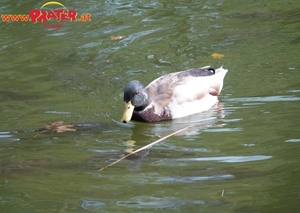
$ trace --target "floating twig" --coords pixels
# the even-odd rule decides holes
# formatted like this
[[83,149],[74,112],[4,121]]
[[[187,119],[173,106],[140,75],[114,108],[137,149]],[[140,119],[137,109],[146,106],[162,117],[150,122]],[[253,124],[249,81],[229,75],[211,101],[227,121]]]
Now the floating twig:
[[232,201],[228,199],[228,198],[224,196],[225,192],[225,190],[223,188],[221,195],[224,199],[232,203]]
[[126,155],[110,164],[104,167],[99,169],[98,171],[101,171],[121,161],[129,156],[134,154],[140,151],[150,147],[168,138],[185,130],[192,127],[194,125],[191,125],[189,126],[176,131],[155,141],[134,151]]

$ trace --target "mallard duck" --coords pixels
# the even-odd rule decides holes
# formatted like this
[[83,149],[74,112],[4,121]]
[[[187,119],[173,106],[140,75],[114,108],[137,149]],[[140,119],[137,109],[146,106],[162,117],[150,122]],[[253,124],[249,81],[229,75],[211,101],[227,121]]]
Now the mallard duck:
[[220,93],[223,86],[223,80],[228,70],[222,67],[215,69],[209,66],[200,68],[196,68],[164,75],[154,80],[145,88],[140,81],[134,80],[129,82],[124,89],[124,95],[125,109],[121,121],[125,124],[131,120],[150,122],[153,122],[165,120],[169,120],[186,116],[205,111],[209,109],[219,101],[217,97]]

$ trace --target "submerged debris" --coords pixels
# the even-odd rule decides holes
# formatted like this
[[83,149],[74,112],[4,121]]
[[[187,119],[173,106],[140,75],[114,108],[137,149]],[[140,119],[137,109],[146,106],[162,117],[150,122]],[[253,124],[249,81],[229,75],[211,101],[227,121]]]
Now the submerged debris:
[[50,124],[49,123],[45,126],[46,130],[47,130],[59,133],[67,131],[76,131],[76,129],[72,128],[75,126],[72,124],[64,124],[63,121],[56,121],[58,122],[54,122]]
[[38,135],[46,132],[51,132],[49,131],[60,133],[68,131],[76,131],[75,127],[74,129],[74,124],[64,124],[63,121],[55,121],[57,122],[49,123],[48,123],[42,131],[36,134],[33,138],[37,137]]

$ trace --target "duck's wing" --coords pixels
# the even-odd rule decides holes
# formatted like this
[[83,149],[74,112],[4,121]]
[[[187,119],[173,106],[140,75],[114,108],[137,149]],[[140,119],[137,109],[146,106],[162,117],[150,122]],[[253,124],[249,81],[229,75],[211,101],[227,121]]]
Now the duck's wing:
[[150,83],[146,88],[150,101],[151,99],[150,107],[154,107],[155,111],[155,113],[160,115],[164,111],[171,101],[172,99],[174,86],[178,83],[178,80],[174,72],[170,74],[167,74],[160,77]]
[[[200,74],[189,75],[180,79],[176,85],[174,85],[172,99],[174,103],[180,104],[193,101],[200,100],[208,96],[218,96],[222,90],[223,84],[223,80],[228,70],[221,67],[215,70],[209,70],[211,69],[206,67],[202,68],[191,71],[197,73],[199,72]],[[180,76],[185,74],[184,72],[179,74]],[[204,69],[204,71],[201,70]]]
[[161,110],[168,106],[172,102],[177,104],[181,104],[183,103],[201,99],[209,94],[215,96],[216,96],[221,92],[223,84],[223,79],[228,71],[222,67],[216,70],[209,67],[201,67],[203,68],[191,69],[184,71],[173,73],[168,74],[160,77],[149,84],[146,89],[151,100],[157,111]]

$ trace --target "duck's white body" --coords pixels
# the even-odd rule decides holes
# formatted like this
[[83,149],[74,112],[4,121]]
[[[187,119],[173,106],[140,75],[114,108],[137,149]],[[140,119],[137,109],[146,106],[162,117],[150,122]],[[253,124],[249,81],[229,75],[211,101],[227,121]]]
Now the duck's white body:
[[202,112],[208,110],[218,102],[218,96],[222,90],[224,78],[228,70],[221,67],[215,70],[208,66],[205,67],[178,72],[167,74],[158,78],[150,83],[147,87],[142,90],[145,98],[145,102],[148,101],[148,105],[141,110],[133,110],[133,119],[145,121],[157,121],[178,118]]
[[[168,79],[172,79],[172,83],[169,85],[172,89],[170,98],[167,94],[168,91],[164,91],[164,93],[158,94],[156,92],[155,97],[152,97],[153,102],[147,107],[151,108],[154,107],[154,112],[159,116],[164,110],[170,112],[172,119],[178,118],[190,115],[208,110],[214,105],[218,102],[218,96],[222,90],[223,84],[223,80],[228,70],[221,67],[216,69],[214,75],[204,76],[187,76],[183,78],[176,78],[179,72],[169,74],[161,77],[155,80],[149,84],[146,89],[152,90],[149,88],[156,88],[160,86]],[[166,97],[170,101],[166,105]],[[210,67],[203,67],[200,69],[206,69]]]

